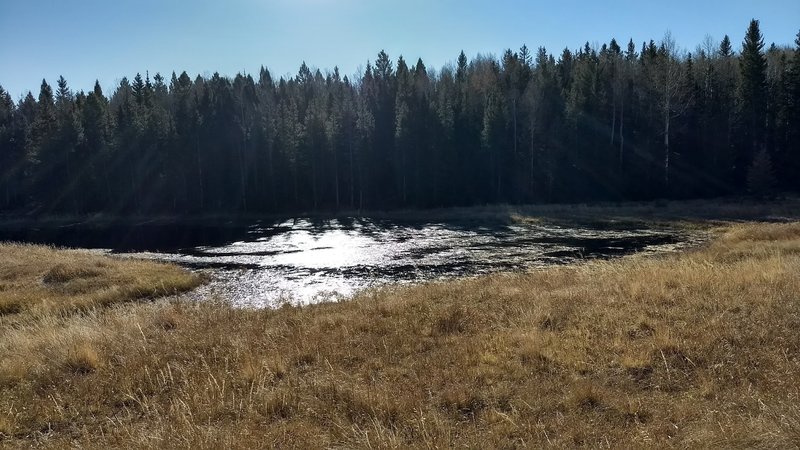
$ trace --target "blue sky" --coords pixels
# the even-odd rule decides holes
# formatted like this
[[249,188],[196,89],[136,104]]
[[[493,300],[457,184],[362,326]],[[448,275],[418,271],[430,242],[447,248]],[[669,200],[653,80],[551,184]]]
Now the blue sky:
[[62,74],[74,90],[90,90],[97,78],[108,94],[123,76],[132,77],[137,72],[169,74],[185,70],[191,75],[219,72],[229,76],[241,71],[256,73],[263,64],[275,75],[295,74],[302,61],[324,70],[338,65],[344,74],[354,73],[384,48],[394,60],[401,54],[409,61],[421,56],[428,66],[438,67],[454,60],[462,48],[470,57],[480,53],[500,54],[504,48],[519,48],[523,43],[533,50],[542,45],[556,55],[565,47],[576,48],[587,42],[601,44],[615,37],[622,44],[633,38],[639,48],[643,40],[660,39],[668,29],[683,49],[694,50],[707,34],[718,40],[728,33],[738,50],[751,17],[759,19],[766,43],[792,44],[800,24],[800,0],[660,1],[608,1],[586,2],[571,0],[540,1],[406,0],[200,0],[188,1],[166,0],[0,0],[0,84],[17,99],[30,89],[36,94],[42,77],[53,83]]

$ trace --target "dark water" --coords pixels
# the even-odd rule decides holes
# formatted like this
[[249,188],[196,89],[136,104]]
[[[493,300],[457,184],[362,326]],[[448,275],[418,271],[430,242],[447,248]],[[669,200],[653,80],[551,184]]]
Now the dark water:
[[278,223],[188,225],[144,223],[135,225],[91,227],[80,225],[34,229],[0,230],[0,239],[106,250],[117,254],[174,262],[209,274],[213,281],[193,294],[199,297],[220,296],[241,305],[270,306],[286,301],[308,303],[346,297],[364,288],[391,283],[404,283],[452,277],[462,277],[501,271],[518,271],[555,264],[566,264],[585,259],[614,257],[637,252],[667,252],[686,245],[690,237],[669,230],[644,228],[624,229],[573,227],[492,221],[416,223],[363,219],[327,220],[296,219]]

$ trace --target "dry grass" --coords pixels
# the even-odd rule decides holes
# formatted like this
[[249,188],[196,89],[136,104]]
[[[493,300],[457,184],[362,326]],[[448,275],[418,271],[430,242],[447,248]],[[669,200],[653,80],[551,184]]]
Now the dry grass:
[[[67,315],[22,304],[22,312],[5,316],[0,335],[0,444],[8,447],[51,446],[195,448],[336,447],[512,448],[524,446],[798,448],[800,433],[800,223],[737,225],[720,232],[717,241],[693,252],[657,258],[632,257],[614,261],[369,292],[349,302],[273,310],[243,310],[216,303],[191,304],[181,301],[118,304]],[[107,275],[58,269],[51,277],[97,283]],[[52,250],[30,248],[22,254],[60,256]],[[5,277],[4,284],[18,283],[15,277]]]
[[114,259],[89,251],[57,249],[32,245],[0,244],[0,316],[25,312],[36,314],[66,313],[119,303],[179,293],[196,287],[200,281],[198,277],[174,266],[129,259]]

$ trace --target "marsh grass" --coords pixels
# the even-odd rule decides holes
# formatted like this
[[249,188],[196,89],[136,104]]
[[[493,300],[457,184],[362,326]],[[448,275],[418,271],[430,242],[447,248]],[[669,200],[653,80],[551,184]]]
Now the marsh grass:
[[[345,302],[264,310],[237,309],[220,302],[94,302],[75,315],[39,302],[21,302],[21,311],[0,317],[0,444],[8,447],[51,446],[195,448],[334,447],[502,448],[523,447],[746,447],[797,448],[800,433],[800,223],[771,224],[755,223],[720,228],[717,239],[699,250],[659,257],[634,256],[612,261],[372,291]],[[53,289],[41,280],[50,268],[83,256],[34,247],[16,255],[16,269],[1,276],[5,285],[24,285],[16,290]],[[106,277],[123,277],[94,263],[78,267],[99,268],[101,275],[58,269],[58,295],[85,290],[89,297]],[[129,292],[121,280],[116,292]],[[78,282],[74,291],[60,285]]]
[[173,266],[130,259],[114,259],[91,251],[71,250],[20,244],[0,244],[0,316],[25,312],[45,314],[58,312],[68,314],[76,311],[126,302],[180,293],[191,289],[200,283],[199,277]]

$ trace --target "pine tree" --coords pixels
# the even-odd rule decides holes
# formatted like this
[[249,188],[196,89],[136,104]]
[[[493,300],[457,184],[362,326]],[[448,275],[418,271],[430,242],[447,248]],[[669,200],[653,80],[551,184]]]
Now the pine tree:
[[595,49],[587,43],[573,52],[564,48],[557,60],[543,48],[532,54],[524,44],[519,50],[469,60],[462,50],[453,65],[430,71],[420,60],[412,67],[401,57],[393,62],[384,50],[359,78],[342,77],[337,69],[325,74],[303,63],[296,76],[275,78],[262,66],[256,81],[249,75],[197,77],[173,73],[168,84],[160,74],[123,80],[108,99],[97,84],[88,94],[71,92],[63,76],[54,90],[44,81],[37,98],[30,92],[16,105],[0,87],[0,209],[35,209],[56,213],[105,212],[131,214],[322,210],[345,206],[369,208],[448,206],[492,202],[579,201],[603,199],[646,199],[666,195],[715,195],[748,190],[760,196],[775,188],[800,188],[800,62],[800,33],[794,51],[774,45],[765,53],[758,22],[752,21],[740,52],[735,52],[727,35],[717,47],[710,39],[696,56],[677,52],[671,40],[643,42],[640,53],[631,39],[625,50],[615,38]]
[[19,202],[24,154],[24,139],[20,139],[20,128],[15,120],[15,116],[19,116],[10,94],[0,86],[0,167],[4,168],[0,172],[0,210],[15,208]]
[[394,134],[396,153],[394,164],[398,189],[403,206],[407,206],[408,198],[408,177],[409,170],[408,166],[409,154],[412,149],[412,123],[413,79],[405,61],[402,56],[398,59],[396,75],[397,83],[395,106],[395,130]]
[[764,143],[767,100],[766,59],[763,51],[764,43],[759,27],[759,22],[755,19],[750,22],[744,41],[740,59],[741,77],[738,93],[738,119],[740,127],[739,148],[737,165],[742,168],[748,167],[756,154]]
[[133,96],[138,106],[144,105],[145,101],[146,91],[145,84],[140,74],[141,73],[137,73],[131,86]]
[[56,124],[51,158],[51,170],[49,176],[50,182],[59,186],[59,201],[49,200],[55,207],[75,213],[80,213],[80,200],[88,190],[84,180],[95,175],[87,174],[82,177],[77,176],[80,166],[85,163],[79,156],[78,152],[84,133],[76,110],[75,99],[63,76],[58,79],[55,104],[56,110]]
[[356,127],[358,146],[358,164],[357,174],[359,190],[358,197],[358,209],[360,210],[368,205],[370,184],[367,173],[368,165],[371,161],[370,152],[373,146],[375,123],[374,115],[366,101],[366,99],[363,95],[358,97],[357,106]]
[[461,83],[465,83],[467,76],[467,58],[463,50],[462,50],[458,56],[457,63],[456,80]]
[[392,62],[388,55],[385,51],[381,50],[375,62],[375,67],[378,78],[387,82],[390,80],[393,74],[393,67]]
[[497,83],[487,92],[487,98],[484,108],[481,142],[484,150],[487,154],[489,179],[481,190],[484,196],[483,202],[499,202],[503,201],[504,177],[504,147],[503,143],[505,123],[503,111],[503,102],[502,95],[497,88]]
[[796,189],[800,189],[800,158],[800,151],[798,143],[800,143],[800,32],[798,32],[795,42],[794,56],[792,57],[786,76],[786,95],[785,114],[787,126],[786,141],[786,150],[788,153],[786,157],[787,164],[786,171],[793,179],[790,186]]
[[719,55],[723,57],[728,57],[733,56],[733,51],[731,41],[728,35],[725,35],[720,43],[719,50]]
[[[108,208],[113,201],[113,194],[111,186],[111,161],[110,146],[111,134],[109,119],[108,102],[98,81],[96,81],[94,88],[86,97],[85,105],[82,111],[82,128],[84,133],[82,163],[85,168],[86,177],[90,179],[91,186],[88,190],[94,194],[91,198],[84,198],[84,205],[82,209],[86,211],[99,208]],[[94,204],[89,204],[90,200]]]
[[38,100],[35,104],[35,113],[31,129],[27,152],[31,164],[35,168],[35,177],[31,180],[34,186],[33,196],[40,204],[50,206],[53,200],[52,195],[55,190],[64,187],[56,185],[51,178],[53,170],[57,170],[61,163],[54,140],[56,125],[55,103],[52,89],[46,80],[42,80]]

